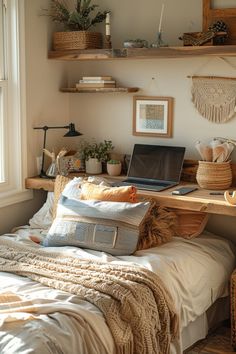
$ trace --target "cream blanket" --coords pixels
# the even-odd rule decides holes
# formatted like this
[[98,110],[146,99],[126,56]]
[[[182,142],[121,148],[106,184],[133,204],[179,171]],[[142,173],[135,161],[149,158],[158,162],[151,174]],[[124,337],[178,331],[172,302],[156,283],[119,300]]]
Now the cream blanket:
[[[45,285],[72,293],[96,305],[103,313],[113,336],[118,354],[122,353],[169,353],[170,343],[177,333],[178,323],[176,314],[170,297],[160,278],[155,274],[144,268],[122,264],[112,264],[84,259],[79,259],[58,253],[50,253],[40,248],[36,249],[5,239],[0,239],[0,271],[10,272],[28,277]],[[15,312],[14,302],[8,306],[8,311]],[[0,305],[0,312],[5,310]]]

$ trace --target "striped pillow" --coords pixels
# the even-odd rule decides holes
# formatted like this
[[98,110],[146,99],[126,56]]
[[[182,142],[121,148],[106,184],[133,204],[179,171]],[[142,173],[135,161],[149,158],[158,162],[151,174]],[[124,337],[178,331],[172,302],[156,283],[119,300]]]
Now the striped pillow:
[[136,250],[139,239],[140,230],[151,205],[150,202],[131,203],[125,202],[118,202],[70,199],[62,195],[58,203],[56,218],[53,223],[43,243],[44,246],[63,246],[68,245],[91,249],[95,250],[104,251],[113,255],[127,255],[131,254]]

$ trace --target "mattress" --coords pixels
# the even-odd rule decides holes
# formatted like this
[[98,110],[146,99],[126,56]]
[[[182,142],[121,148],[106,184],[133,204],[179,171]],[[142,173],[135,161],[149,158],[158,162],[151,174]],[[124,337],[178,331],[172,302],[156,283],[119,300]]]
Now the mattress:
[[[8,293],[19,294],[29,300],[37,300],[41,307],[41,314],[20,313],[0,315],[0,354],[54,353],[69,354],[87,354],[115,353],[113,338],[101,312],[93,305],[73,295],[57,290],[48,288],[27,278],[7,273],[0,273],[0,293]],[[196,321],[217,299],[228,295],[228,281],[235,265],[235,250],[232,244],[227,240],[209,233],[204,232],[201,236],[192,240],[187,240],[180,238],[175,238],[167,244],[146,250],[138,251],[134,255],[115,257],[101,252],[81,249],[73,247],[47,248],[48,251],[66,252],[70,255],[94,259],[98,259],[115,264],[127,262],[138,266],[143,266],[159,275],[172,295],[180,320],[180,337],[185,328]],[[41,230],[26,229],[18,230],[18,235],[7,235],[3,236],[12,238],[22,243],[39,247],[28,238],[29,234],[42,234]],[[171,353],[182,353],[181,339],[172,345]],[[50,308],[50,314],[45,312]]]

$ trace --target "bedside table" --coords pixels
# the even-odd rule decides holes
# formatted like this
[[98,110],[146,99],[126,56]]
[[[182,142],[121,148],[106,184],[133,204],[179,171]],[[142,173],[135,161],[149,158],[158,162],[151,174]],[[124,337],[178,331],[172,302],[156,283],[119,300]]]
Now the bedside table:
[[235,351],[236,349],[236,271],[235,269],[231,276],[230,291],[230,295],[231,313],[231,344]]

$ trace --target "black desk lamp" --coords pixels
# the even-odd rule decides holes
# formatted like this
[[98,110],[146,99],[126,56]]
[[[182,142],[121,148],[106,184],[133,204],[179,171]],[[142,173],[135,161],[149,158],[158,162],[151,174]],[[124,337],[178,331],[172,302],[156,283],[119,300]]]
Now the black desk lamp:
[[44,151],[46,144],[46,134],[49,129],[68,129],[68,132],[63,136],[66,137],[72,137],[79,136],[83,135],[83,134],[75,130],[75,125],[72,123],[68,124],[70,125],[64,126],[48,126],[38,127],[34,127],[34,129],[37,129],[44,130],[44,136],[43,147],[42,162],[40,176],[42,178],[49,178],[44,171],[44,160],[45,156]]

